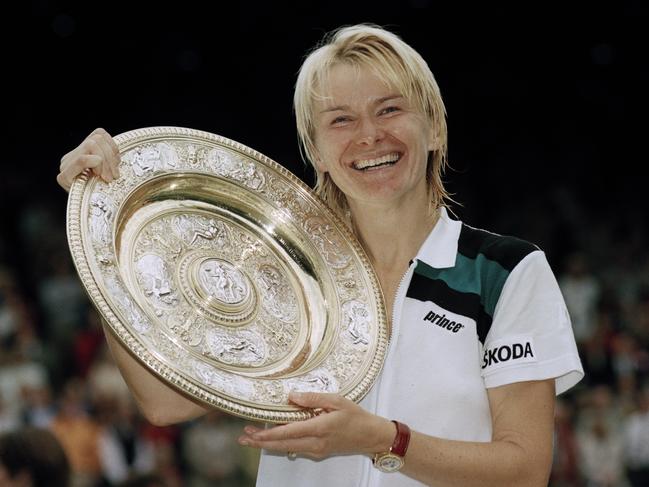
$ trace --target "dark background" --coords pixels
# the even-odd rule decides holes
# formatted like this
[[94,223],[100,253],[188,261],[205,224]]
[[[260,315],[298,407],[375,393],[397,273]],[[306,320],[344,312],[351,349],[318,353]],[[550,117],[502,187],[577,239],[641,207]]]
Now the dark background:
[[437,77],[448,110],[450,170],[445,177],[460,206],[454,206],[456,214],[471,224],[533,240],[545,249],[554,265],[559,265],[565,255],[584,246],[584,231],[606,225],[609,243],[630,238],[645,242],[648,217],[643,170],[647,159],[644,149],[647,109],[649,5],[641,1],[605,2],[524,2],[519,5],[424,0],[356,2],[188,2],[163,3],[141,2],[57,2],[38,0],[5,9],[3,39],[4,90],[3,175],[0,181],[5,258],[22,259],[20,243],[12,239],[25,206],[42,205],[64,220],[66,195],[54,182],[60,159],[98,125],[115,134],[144,126],[173,125],[205,130],[237,140],[273,158],[310,183],[313,175],[299,159],[292,109],[292,88],[304,53],[328,31],[343,24],[372,21],[395,31],[423,55]]

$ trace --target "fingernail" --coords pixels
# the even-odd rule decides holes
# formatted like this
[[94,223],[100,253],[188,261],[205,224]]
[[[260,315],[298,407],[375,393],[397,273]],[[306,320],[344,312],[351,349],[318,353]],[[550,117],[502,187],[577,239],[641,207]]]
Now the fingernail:
[[257,430],[257,429],[251,426],[246,426],[245,428],[244,426],[244,431],[249,434],[252,434],[256,432]]
[[250,442],[246,439],[241,438],[238,440],[240,445],[245,446],[249,446]]

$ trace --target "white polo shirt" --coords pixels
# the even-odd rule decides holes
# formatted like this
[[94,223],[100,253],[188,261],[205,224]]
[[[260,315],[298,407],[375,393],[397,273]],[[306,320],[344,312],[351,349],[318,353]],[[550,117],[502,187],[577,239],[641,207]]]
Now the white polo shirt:
[[[414,430],[440,438],[469,441],[491,441],[492,428],[487,389],[519,381],[555,379],[557,394],[569,389],[584,376],[567,311],[557,283],[543,252],[528,242],[475,229],[450,218],[443,208],[441,217],[410,266],[400,285],[394,305],[392,336],[383,369],[369,393],[360,403],[367,411],[406,423]],[[290,461],[286,455],[263,451],[256,485],[260,487],[323,486],[349,487],[370,486],[403,487],[424,485],[400,473],[382,473],[372,466],[370,458],[364,455],[335,456],[318,461],[300,457]]]

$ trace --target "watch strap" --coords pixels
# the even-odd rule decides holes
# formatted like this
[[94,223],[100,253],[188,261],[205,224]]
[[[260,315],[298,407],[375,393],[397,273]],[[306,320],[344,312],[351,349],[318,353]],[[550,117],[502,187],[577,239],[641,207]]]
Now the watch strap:
[[395,420],[391,421],[396,425],[397,431],[394,441],[390,450],[390,452],[401,457],[405,456],[407,451],[411,435],[411,431],[409,427],[405,424]]

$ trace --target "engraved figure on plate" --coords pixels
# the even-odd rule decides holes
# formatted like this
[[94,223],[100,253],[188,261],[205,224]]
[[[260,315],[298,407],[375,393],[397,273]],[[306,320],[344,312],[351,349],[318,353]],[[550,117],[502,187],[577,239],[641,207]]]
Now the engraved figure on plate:
[[241,272],[229,263],[215,259],[208,259],[200,264],[198,272],[200,283],[209,296],[228,304],[236,304],[246,299],[250,291],[246,279]]
[[316,216],[308,219],[304,224],[304,228],[322,254],[326,262],[335,268],[344,268],[350,261],[352,257],[341,250],[345,247],[335,229],[327,222],[320,217]]
[[140,312],[138,307],[131,300],[119,281],[115,276],[111,276],[106,279],[106,284],[110,292],[110,293],[120,306],[122,312],[126,318],[126,322],[134,328],[137,333],[145,333],[149,331],[151,327],[149,322]]
[[206,385],[230,395],[242,398],[242,399],[251,400],[255,399],[255,391],[253,383],[249,379],[230,374],[226,372],[218,370],[209,365],[199,361],[193,361],[189,364],[189,368],[192,369],[200,381]]
[[245,366],[258,365],[262,363],[266,356],[266,347],[264,342],[258,334],[247,330],[242,330],[238,332],[229,334],[214,328],[207,331],[206,338],[206,354],[213,357],[222,362],[232,365]]
[[153,296],[160,302],[170,305],[177,303],[177,298],[172,287],[172,279],[163,258],[155,254],[146,254],[137,260],[136,265],[138,280],[143,287],[145,296]]
[[262,172],[258,171],[253,163],[242,158],[218,149],[213,149],[208,152],[207,160],[208,164],[213,168],[216,173],[241,182],[248,187],[256,190],[262,187],[265,182],[265,178]]
[[295,296],[291,288],[285,281],[281,273],[276,267],[269,265],[261,265],[258,270],[257,276],[261,289],[263,305],[270,314],[284,322],[292,322],[296,320],[298,312],[297,303]]
[[174,148],[170,145],[166,143],[156,143],[158,144],[144,145],[139,147],[132,153],[131,163],[134,173],[139,177],[147,173],[167,168],[175,168],[178,164],[178,157]]
[[353,300],[344,303],[342,307],[343,311],[343,322],[346,327],[349,336],[355,345],[359,344],[366,345],[370,343],[370,335],[371,321],[372,317],[367,305],[359,301]]
[[339,387],[335,378],[325,368],[319,368],[303,376],[294,378],[286,381],[285,385],[287,393],[292,390],[303,392],[320,392],[335,393],[339,391]]
[[189,346],[196,347],[200,345],[204,338],[205,320],[203,319],[192,310],[188,309],[180,309],[180,310],[169,314],[166,324],[168,329],[178,336]]
[[229,242],[229,236],[227,228],[224,222],[209,218],[196,216],[192,217],[183,214],[174,216],[171,227],[174,232],[190,247],[201,240],[214,241],[218,247],[225,247]]
[[94,241],[101,244],[109,244],[111,240],[111,229],[114,212],[114,205],[111,199],[102,193],[94,193],[91,198],[90,213],[90,232]]

